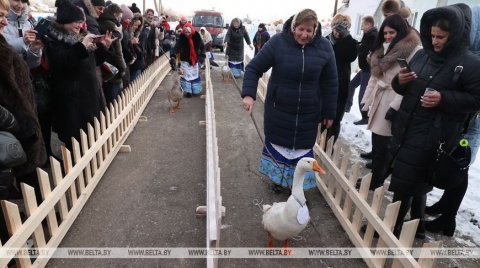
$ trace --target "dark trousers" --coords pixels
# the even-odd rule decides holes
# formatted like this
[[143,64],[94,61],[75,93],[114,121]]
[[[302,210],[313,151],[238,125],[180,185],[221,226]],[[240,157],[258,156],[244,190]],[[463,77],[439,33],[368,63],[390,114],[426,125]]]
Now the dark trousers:
[[53,153],[51,147],[51,136],[52,130],[53,114],[51,109],[48,109],[40,113],[38,113],[38,118],[41,129],[41,131],[43,138],[46,150],[47,156],[53,156]]
[[358,104],[360,108],[360,111],[362,115],[362,119],[368,118],[368,112],[364,111],[361,111],[361,107],[360,103],[363,98],[367,86],[370,78],[371,74],[360,70],[351,81],[351,84],[349,98],[347,104],[347,108],[351,107],[353,104],[353,98],[357,87],[360,86],[360,89],[358,97]]
[[457,213],[465,195],[466,191],[468,187],[468,175],[463,179],[462,183],[455,188],[445,190],[441,198],[438,202],[440,206],[443,215],[450,217],[455,217]]
[[121,92],[121,85],[119,84],[114,84],[107,82],[108,83],[104,83],[104,94],[106,99],[107,105],[108,105],[118,98]]
[[[2,170],[4,171],[0,171],[0,200],[6,200],[8,199],[9,191],[10,186],[12,185],[14,180],[14,177],[13,173],[9,170]],[[2,244],[4,245],[10,237],[8,231],[3,211],[0,211],[0,239]]]
[[389,146],[391,138],[390,136],[383,136],[376,134],[372,132],[372,149],[374,153],[373,162],[371,186],[375,188],[383,184],[385,179],[390,174],[391,164],[389,160],[388,154],[389,150]]
[[399,192],[394,192],[392,203],[399,201],[401,201],[401,203],[399,211],[395,225],[394,232],[402,228],[405,216],[411,208],[410,216],[411,214],[411,219],[417,219],[424,220],[425,212],[426,198],[426,194],[419,196],[410,196],[398,193]]

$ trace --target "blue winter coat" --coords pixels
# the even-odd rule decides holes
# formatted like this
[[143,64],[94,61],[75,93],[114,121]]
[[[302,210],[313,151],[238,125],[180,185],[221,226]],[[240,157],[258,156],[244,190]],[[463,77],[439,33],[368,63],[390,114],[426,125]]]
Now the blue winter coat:
[[318,33],[311,42],[303,47],[295,41],[290,28],[291,22],[287,21],[282,34],[274,35],[246,67],[243,84],[242,97],[249,96],[255,99],[258,81],[261,76],[271,68],[272,70],[265,102],[264,125],[265,136],[274,144],[295,149],[310,149],[314,146],[319,124],[322,119],[334,119],[336,115],[338,82],[335,58],[331,43]]

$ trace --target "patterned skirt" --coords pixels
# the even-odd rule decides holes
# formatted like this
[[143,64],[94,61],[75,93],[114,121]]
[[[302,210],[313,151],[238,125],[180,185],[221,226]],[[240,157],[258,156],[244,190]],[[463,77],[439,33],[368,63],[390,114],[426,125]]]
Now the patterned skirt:
[[[266,138],[265,145],[263,149],[259,169],[260,172],[268,176],[272,182],[283,187],[291,187],[293,184],[293,179],[296,166],[299,160],[304,157],[313,157],[313,150],[309,150],[303,155],[293,159],[290,159],[284,156],[284,155],[274,148],[274,147]],[[306,172],[303,185],[303,189],[306,190],[316,187],[316,181],[315,172]]]
[[198,63],[192,66],[188,62],[182,61],[180,69],[181,68],[184,72],[184,73],[181,77],[180,84],[185,93],[200,94],[202,90],[202,83],[200,73],[200,68]]
[[235,78],[237,78],[241,77],[242,73],[244,70],[244,63],[242,62],[233,62],[229,61],[228,64]]

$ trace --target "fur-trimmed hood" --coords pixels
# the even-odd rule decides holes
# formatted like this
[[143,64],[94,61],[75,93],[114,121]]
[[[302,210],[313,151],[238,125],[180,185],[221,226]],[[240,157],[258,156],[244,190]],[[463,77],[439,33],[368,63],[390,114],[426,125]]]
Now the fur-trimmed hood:
[[90,33],[87,31],[82,29],[80,33],[78,34],[71,33],[69,32],[54,20],[52,20],[47,31],[47,35],[52,39],[58,41],[63,42],[70,45],[73,45],[78,42],[82,42],[84,37]]
[[397,62],[397,58],[401,58],[406,59],[412,52],[416,47],[421,45],[421,41],[419,37],[415,30],[410,29],[410,30],[406,37],[396,43],[394,47],[384,56],[384,48],[383,46],[376,50],[374,52],[371,57],[371,75],[377,77],[382,77],[384,72],[388,71],[394,64],[398,64]]
[[[133,37],[137,37],[138,38],[144,27],[144,18],[141,14],[137,13],[135,13],[133,18],[130,24],[129,29],[130,32]],[[133,23],[138,20],[141,22],[141,25],[136,29],[134,33],[131,32],[131,30],[133,27]]]
[[94,19],[98,19],[98,16],[95,10],[94,6],[91,2],[91,0],[72,0],[72,2],[73,4],[82,8],[86,16],[87,15],[93,17]]

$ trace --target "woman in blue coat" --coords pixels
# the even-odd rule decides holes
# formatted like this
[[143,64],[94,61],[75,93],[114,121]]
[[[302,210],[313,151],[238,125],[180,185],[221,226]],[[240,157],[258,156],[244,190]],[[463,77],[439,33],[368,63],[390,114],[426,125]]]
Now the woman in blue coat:
[[[247,66],[245,72],[242,95],[244,108],[251,114],[256,96],[258,80],[265,72],[272,68],[265,104],[264,122],[265,142],[259,171],[265,174],[273,181],[275,192],[280,192],[282,187],[288,187],[292,185],[294,170],[299,159],[303,157],[312,157],[319,124],[323,122],[327,128],[331,126],[336,115],[338,82],[335,58],[331,43],[320,35],[320,26],[316,13],[310,9],[304,9],[285,22],[283,33],[273,36]],[[315,174],[307,173],[304,184],[304,190],[309,189],[316,186]]]

